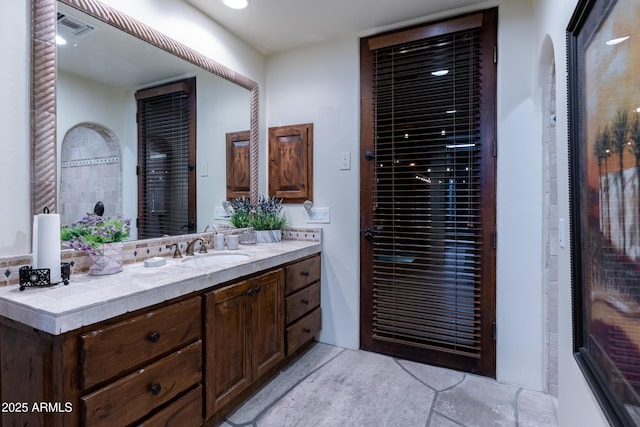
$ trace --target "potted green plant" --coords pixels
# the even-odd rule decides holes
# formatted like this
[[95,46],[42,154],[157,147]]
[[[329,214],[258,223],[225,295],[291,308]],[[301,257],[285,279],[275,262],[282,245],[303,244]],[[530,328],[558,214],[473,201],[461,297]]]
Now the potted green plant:
[[230,202],[224,204],[226,210],[229,215],[229,221],[237,228],[241,228],[252,227],[256,232],[256,240],[259,242],[273,242],[280,241],[282,237],[282,228],[286,225],[287,220],[282,202],[282,199],[270,198],[260,195],[257,202],[254,206],[247,198],[237,198]]
[[229,216],[229,220],[234,227],[239,228],[244,228],[249,227],[251,217],[251,213],[254,208],[249,199],[243,198],[237,198],[229,202],[227,201],[223,202],[223,206],[226,212]]
[[130,219],[124,218],[122,214],[112,217],[103,217],[94,213],[90,213],[78,221],[70,225],[61,227],[61,240],[67,243],[70,248],[83,251],[91,258],[92,264],[89,269],[89,275],[103,275],[116,273],[123,270],[123,240],[129,236],[130,230]]

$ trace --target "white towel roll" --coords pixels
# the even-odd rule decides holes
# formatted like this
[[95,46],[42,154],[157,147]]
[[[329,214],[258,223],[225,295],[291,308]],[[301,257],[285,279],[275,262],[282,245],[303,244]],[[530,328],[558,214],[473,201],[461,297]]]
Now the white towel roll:
[[58,283],[62,281],[61,274],[60,228],[60,216],[57,214],[41,214],[34,216],[33,233],[33,241],[32,243],[33,251],[32,255],[33,259],[33,268],[38,269],[46,268],[50,269],[50,279],[51,283]]

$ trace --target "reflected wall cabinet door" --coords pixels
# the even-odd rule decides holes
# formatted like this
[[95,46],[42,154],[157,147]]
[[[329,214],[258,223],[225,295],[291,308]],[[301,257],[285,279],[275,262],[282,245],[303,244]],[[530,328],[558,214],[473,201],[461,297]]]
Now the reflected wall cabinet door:
[[301,124],[269,128],[269,196],[283,199],[284,203],[301,203],[307,200],[312,200],[313,158],[313,124]]
[[246,131],[234,132],[226,134],[226,150],[227,192],[226,196],[229,201],[240,197],[250,198],[250,130]]

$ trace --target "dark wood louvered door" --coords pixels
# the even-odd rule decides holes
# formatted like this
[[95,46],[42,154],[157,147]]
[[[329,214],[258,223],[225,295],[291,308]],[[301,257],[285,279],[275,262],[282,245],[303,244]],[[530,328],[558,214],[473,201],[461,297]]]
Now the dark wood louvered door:
[[195,174],[196,154],[196,82],[194,77],[184,80],[138,91],[136,93],[138,129],[138,238],[152,238],[167,235],[178,235],[196,232],[196,178]]
[[423,362],[495,377],[495,154],[496,27],[497,11],[492,9],[445,21],[363,39],[361,43],[361,155],[361,347],[365,349]]

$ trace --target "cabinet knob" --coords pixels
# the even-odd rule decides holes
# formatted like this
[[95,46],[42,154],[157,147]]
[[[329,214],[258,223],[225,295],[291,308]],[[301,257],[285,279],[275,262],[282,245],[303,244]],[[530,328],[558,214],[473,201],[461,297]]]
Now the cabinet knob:
[[250,289],[246,291],[246,294],[250,296],[254,294],[255,290],[254,292],[254,289]]
[[157,332],[152,332],[149,336],[149,340],[153,343],[157,343],[160,339],[160,334]]
[[155,383],[151,385],[150,390],[153,396],[158,395],[161,391],[162,388],[160,384],[156,383]]
[[309,328],[303,328],[303,331],[306,333],[310,333],[311,331],[311,329]]
[[261,288],[262,287],[258,286],[254,288],[254,292],[256,293],[260,293],[261,289]]
[[301,276],[302,275],[306,277],[310,276],[309,275],[309,271],[305,271],[301,272]]
[[310,301],[308,300],[310,299],[305,299],[307,298],[303,299],[302,298],[301,302],[306,305],[308,305]]

